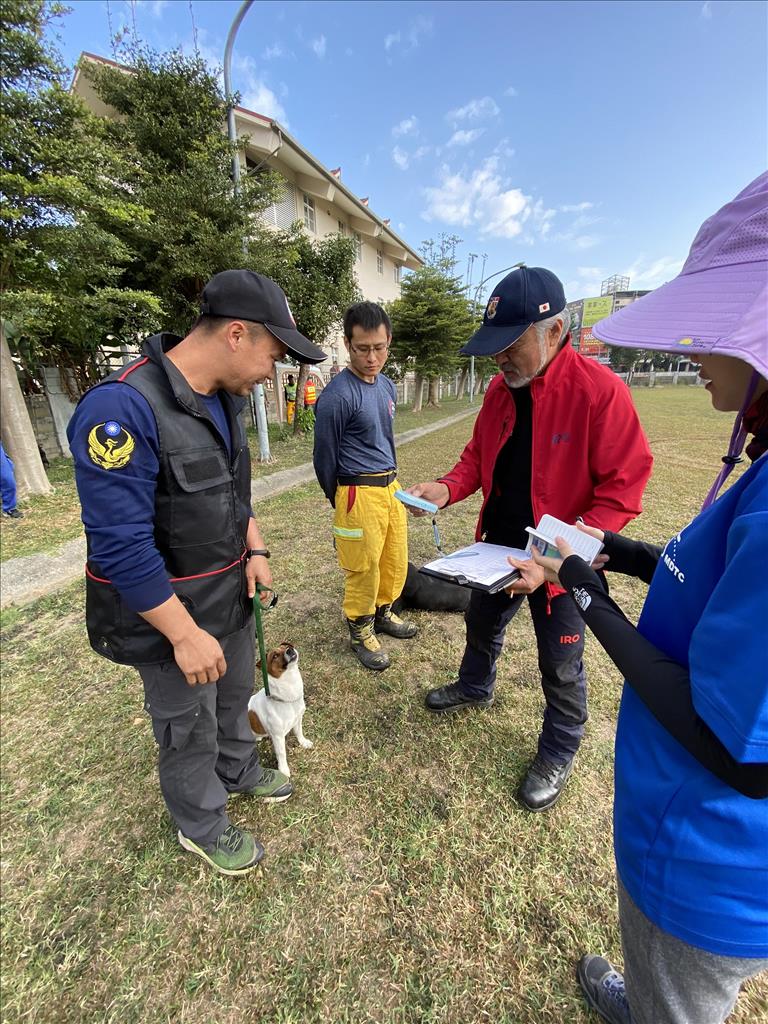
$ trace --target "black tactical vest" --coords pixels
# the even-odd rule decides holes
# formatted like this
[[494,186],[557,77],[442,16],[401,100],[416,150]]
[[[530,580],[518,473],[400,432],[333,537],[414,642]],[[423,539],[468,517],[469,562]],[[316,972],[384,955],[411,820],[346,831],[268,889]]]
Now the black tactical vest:
[[[244,627],[253,611],[245,583],[244,554],[250,511],[250,459],[244,430],[239,415],[245,400],[220,391],[232,438],[232,460],[224,441],[205,407],[179,371],[163,354],[181,339],[166,333],[149,338],[143,345],[143,356],[105,378],[99,385],[118,381],[142,394],[155,414],[159,443],[159,470],[155,500],[154,539],[169,574],[172,588],[199,626],[220,640]],[[86,574],[86,618],[90,644],[96,652],[116,662],[133,665],[153,664],[174,659],[172,646],[162,634],[124,604],[119,593],[90,558],[90,545]]]

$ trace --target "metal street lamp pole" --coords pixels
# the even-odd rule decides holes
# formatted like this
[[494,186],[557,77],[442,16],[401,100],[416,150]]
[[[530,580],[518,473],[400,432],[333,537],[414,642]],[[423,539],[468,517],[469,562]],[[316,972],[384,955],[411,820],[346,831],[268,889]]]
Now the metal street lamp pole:
[[[236,147],[237,139],[231,75],[231,60],[236,34],[245,15],[253,4],[253,0],[244,0],[237,12],[230,28],[226,42],[223,63],[224,86],[227,105],[227,123],[228,137],[231,144]],[[263,384],[256,384],[254,390],[260,457],[260,462],[271,462],[271,456]],[[233,152],[232,165],[233,186],[235,194],[239,194],[241,172],[239,154],[236,148]]]

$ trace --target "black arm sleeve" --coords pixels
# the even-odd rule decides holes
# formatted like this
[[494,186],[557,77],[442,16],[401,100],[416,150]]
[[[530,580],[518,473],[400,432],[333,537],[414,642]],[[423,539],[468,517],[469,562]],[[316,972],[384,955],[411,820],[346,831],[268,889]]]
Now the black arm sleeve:
[[692,702],[690,676],[685,668],[665,655],[637,631],[614,601],[606,594],[598,576],[585,561],[575,554],[563,560],[559,574],[560,580],[579,608],[582,617],[633,689],[661,725],[704,767],[724,783],[747,797],[761,799],[768,796],[768,763],[739,763],[729,752],[715,734],[697,714]]
[[662,548],[657,546],[634,540],[610,531],[605,531],[603,552],[609,556],[609,562],[605,565],[606,570],[640,578],[645,584],[650,582],[662,553]]

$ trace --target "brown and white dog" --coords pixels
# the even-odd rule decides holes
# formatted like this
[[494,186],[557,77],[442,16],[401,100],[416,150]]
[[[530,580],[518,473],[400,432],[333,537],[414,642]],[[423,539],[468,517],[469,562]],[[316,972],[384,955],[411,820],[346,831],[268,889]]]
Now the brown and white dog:
[[[278,770],[287,776],[291,775],[286,756],[286,737],[292,731],[301,747],[313,748],[313,743],[303,735],[302,722],[305,711],[303,680],[298,667],[298,652],[292,643],[285,641],[266,655],[270,693],[268,697],[263,688],[250,698],[248,706],[248,716],[251,728],[257,739],[270,738],[276,755]],[[262,667],[259,660],[256,667]]]

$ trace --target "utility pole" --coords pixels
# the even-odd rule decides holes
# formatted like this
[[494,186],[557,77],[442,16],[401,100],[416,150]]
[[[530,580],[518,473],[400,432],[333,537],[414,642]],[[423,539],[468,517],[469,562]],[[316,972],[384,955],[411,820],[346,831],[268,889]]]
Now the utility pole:
[[[223,67],[224,84],[227,107],[227,125],[229,142],[237,147],[237,138],[231,76],[231,58],[236,35],[242,21],[254,0],[244,0],[237,12],[230,28],[226,42]],[[272,462],[271,456],[263,384],[258,384],[254,387],[257,427],[261,462]],[[238,151],[235,149],[232,160],[232,171],[234,193],[239,195],[241,171]]]

